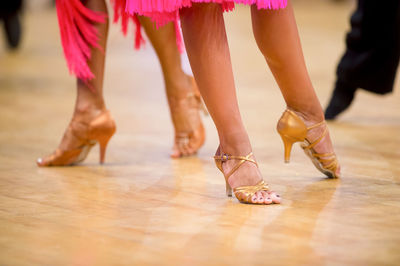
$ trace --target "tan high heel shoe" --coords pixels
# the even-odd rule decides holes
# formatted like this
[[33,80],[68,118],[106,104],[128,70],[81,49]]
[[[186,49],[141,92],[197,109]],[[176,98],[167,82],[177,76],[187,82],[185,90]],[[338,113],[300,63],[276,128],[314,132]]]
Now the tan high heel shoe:
[[[311,160],[317,169],[330,178],[339,178],[336,172],[339,165],[336,156],[334,152],[321,154],[316,152],[314,148],[326,135],[328,131],[325,120],[309,127],[307,127],[302,119],[294,112],[288,109],[283,114],[278,123],[277,128],[278,132],[280,135],[284,144],[284,158],[286,163],[289,163],[292,145],[297,142],[302,142],[301,146],[306,154]],[[318,139],[312,142],[307,139],[307,134],[309,130],[319,127],[325,125],[325,129]]]
[[117,129],[114,120],[111,116],[109,111],[104,111],[88,124],[72,120],[69,126],[64,134],[62,142],[55,152],[43,159],[39,158],[37,161],[38,166],[64,166],[76,164],[84,161],[92,147],[97,143],[99,143],[100,149],[100,163],[104,163],[107,144]]
[[[238,170],[241,165],[246,162],[250,162],[254,164],[258,167],[257,162],[250,157],[254,156],[252,152],[245,156],[233,156],[221,153],[219,147],[216,154],[214,157],[215,163],[217,167],[223,174],[225,178],[226,186],[226,194],[228,197],[232,197],[232,189],[228,182],[229,178],[234,172]],[[253,203],[251,200],[255,193],[262,191],[268,192],[270,191],[268,186],[263,179],[262,181],[252,186],[241,186],[233,189],[233,193],[238,200],[242,203],[255,204],[260,204],[264,205],[266,203]],[[225,174],[222,167],[222,163],[232,159],[241,160],[232,169],[229,173]]]
[[201,96],[194,78],[191,78],[192,86],[193,90],[180,99],[169,99],[171,114],[175,130],[175,151],[179,150],[180,155],[170,155],[174,158],[180,157],[185,155],[180,152],[181,149],[187,150],[189,148],[193,151],[186,155],[191,155],[197,152],[205,142],[205,130],[200,117],[199,112],[201,109],[206,115],[208,114],[203,102]]

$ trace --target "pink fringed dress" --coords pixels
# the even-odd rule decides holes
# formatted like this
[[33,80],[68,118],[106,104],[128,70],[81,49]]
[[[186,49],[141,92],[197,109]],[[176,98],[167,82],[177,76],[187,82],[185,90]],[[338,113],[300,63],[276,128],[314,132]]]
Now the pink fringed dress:
[[[70,72],[85,82],[95,78],[87,63],[91,56],[91,48],[96,48],[101,49],[97,42],[99,38],[98,33],[94,25],[97,23],[104,23],[107,15],[93,11],[85,7],[80,0],[56,0],[57,12],[61,37],[64,53]],[[255,5],[260,9],[276,9],[285,8],[287,4],[287,0],[175,0],[110,0],[114,8],[114,23],[121,21],[122,31],[126,36],[128,27],[129,19],[136,23],[135,46],[137,50],[144,41],[142,37],[140,23],[136,16],[137,15],[149,16],[159,27],[171,21],[174,21],[178,47],[182,51],[182,42],[179,27],[179,9],[186,7],[191,7],[192,3],[220,3],[224,11],[233,10],[235,3],[250,5]]]
[[224,11],[230,11],[234,9],[235,2],[236,4],[256,5],[258,9],[278,9],[285,8],[287,4],[287,0],[126,0],[126,11],[130,14],[137,14],[151,17],[159,27],[170,21],[175,21],[179,20],[179,9],[187,7],[191,7],[193,3],[216,3],[221,4]]
[[[95,77],[88,65],[87,62],[91,57],[91,48],[103,49],[98,44],[99,37],[95,24],[104,23],[108,15],[91,10],[84,6],[80,0],[56,0],[56,6],[62,44],[65,58],[69,69],[72,74],[86,83]],[[135,14],[131,15],[125,11],[126,7],[126,0],[110,0],[114,10],[114,24],[121,20],[121,28],[124,35],[127,34],[129,19],[136,25],[135,40],[135,48],[139,49],[144,40],[141,33],[140,23]]]

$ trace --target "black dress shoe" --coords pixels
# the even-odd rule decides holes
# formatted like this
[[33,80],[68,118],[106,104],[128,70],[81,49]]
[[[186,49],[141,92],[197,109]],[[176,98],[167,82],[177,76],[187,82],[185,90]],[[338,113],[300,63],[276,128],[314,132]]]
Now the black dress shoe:
[[354,98],[355,92],[357,88],[348,85],[338,81],[337,80],[335,88],[332,94],[332,96],[328,105],[325,112],[325,119],[328,120],[334,120],[337,116],[338,115],[347,109],[351,104]]
[[4,17],[4,24],[5,32],[9,48],[11,49],[15,49],[19,46],[21,37],[21,26],[18,14],[14,13]]

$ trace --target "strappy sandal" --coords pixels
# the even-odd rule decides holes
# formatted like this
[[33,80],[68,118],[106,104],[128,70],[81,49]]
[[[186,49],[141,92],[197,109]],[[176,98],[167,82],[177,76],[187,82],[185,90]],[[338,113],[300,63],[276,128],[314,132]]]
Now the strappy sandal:
[[[309,127],[307,127],[302,119],[294,112],[288,109],[283,114],[278,123],[277,128],[278,132],[280,135],[284,144],[285,153],[284,158],[286,163],[289,163],[292,145],[297,142],[302,142],[301,146],[305,153],[307,155],[318,170],[330,178],[339,178],[340,176],[336,173],[339,165],[335,152],[325,153],[319,153],[315,151],[314,147],[325,137],[328,132],[327,126],[325,120]],[[308,131],[321,126],[325,126],[323,133],[314,141],[307,140],[307,135]]]
[[[269,187],[263,179],[255,185],[249,186],[242,186],[232,189],[228,182],[230,176],[242,166],[245,162],[249,162],[254,164],[258,167],[257,162],[250,157],[254,156],[252,152],[245,156],[235,156],[224,154],[219,155],[220,149],[218,147],[217,153],[214,157],[215,162],[217,167],[223,174],[225,178],[226,186],[226,193],[228,197],[232,197],[232,191],[235,196],[239,201],[240,203],[253,204],[258,204],[265,205],[268,203],[253,203],[252,198],[257,192],[264,191],[268,194],[270,193]],[[223,162],[229,161],[227,160],[240,160],[229,172],[230,173],[225,174],[222,167]],[[272,205],[275,202],[271,202]]]
[[104,163],[107,144],[116,131],[115,123],[109,111],[106,110],[101,113],[97,117],[87,124],[73,120],[70,122],[69,126],[65,132],[61,143],[67,143],[67,147],[60,148],[62,145],[51,154],[43,158],[39,158],[37,161],[37,165],[42,167],[45,166],[67,166],[77,164],[84,161],[92,147],[99,143],[100,149],[100,164]]

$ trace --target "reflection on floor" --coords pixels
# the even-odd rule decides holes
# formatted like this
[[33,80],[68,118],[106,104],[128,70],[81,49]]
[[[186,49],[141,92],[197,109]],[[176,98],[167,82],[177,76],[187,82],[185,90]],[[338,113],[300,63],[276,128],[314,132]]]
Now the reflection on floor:
[[[111,27],[108,50],[105,86],[107,104],[116,118],[118,130],[109,147],[106,166],[99,166],[97,149],[93,150],[83,165],[73,167],[39,168],[34,164],[36,158],[52,151],[56,146],[69,119],[74,101],[74,79],[68,75],[60,46],[55,10],[42,7],[29,9],[25,17],[25,34],[21,50],[16,53],[7,53],[3,43],[0,48],[0,265],[138,265],[145,264],[198,265],[257,265],[274,264],[308,265],[331,264],[356,265],[396,265],[400,260],[400,148],[400,90],[398,81],[393,95],[380,97],[359,91],[355,104],[338,121],[329,124],[343,168],[343,179],[327,181],[296,146],[290,165],[283,164],[283,147],[274,126],[285,106],[278,89],[252,39],[249,9],[242,6],[226,17],[233,62],[241,108],[262,172],[273,189],[281,193],[284,199],[283,204],[265,207],[238,204],[224,196],[224,181],[210,158],[219,143],[211,119],[204,118],[207,129],[207,142],[196,157],[172,160],[168,156],[172,140],[172,130],[159,67],[150,44],[140,52],[132,51],[132,40],[122,38],[117,27]],[[305,54],[312,79],[323,104],[327,102],[333,82],[335,65],[343,49],[344,33],[348,27],[348,17],[352,9],[352,3],[314,0],[296,0],[295,7]]]

